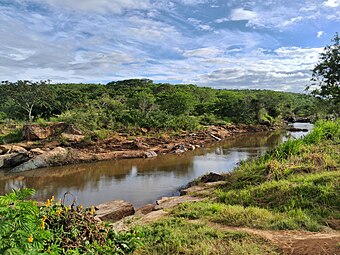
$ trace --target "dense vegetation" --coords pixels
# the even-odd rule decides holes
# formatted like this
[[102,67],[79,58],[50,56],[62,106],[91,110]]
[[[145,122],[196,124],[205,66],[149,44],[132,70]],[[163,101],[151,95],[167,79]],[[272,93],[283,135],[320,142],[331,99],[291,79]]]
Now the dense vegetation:
[[35,193],[29,189],[22,190],[15,190],[11,193],[0,197],[0,254],[10,255],[15,254],[24,254],[28,255],[41,254],[99,254],[124,254],[132,252],[140,243],[139,237],[133,232],[129,232],[118,234],[111,227],[97,222],[94,217],[94,208],[84,210],[81,206],[66,206],[59,201],[54,201],[54,197],[48,200],[44,206],[39,206],[36,202],[26,200]]
[[[332,39],[333,45],[327,45],[322,52],[319,57],[319,61],[314,67],[312,71],[312,85],[317,87],[313,89],[312,94],[324,98],[330,102],[333,108],[333,112],[339,115],[340,113],[340,38],[337,32]],[[311,86],[307,86],[307,90],[311,88]]]
[[204,125],[211,124],[222,124],[227,122],[242,123],[272,123],[281,119],[293,116],[308,116],[324,113],[324,103],[319,100],[308,95],[260,90],[220,90],[192,85],[155,84],[151,80],[143,79],[135,79],[115,82],[111,82],[106,85],[94,84],[51,84],[44,82],[19,81],[14,83],[4,81],[0,86],[0,123],[10,119],[17,121],[63,121],[75,123],[84,130],[120,130],[124,129],[145,128],[159,130],[177,130],[181,129],[190,130],[198,128],[200,124]]
[[[250,161],[243,162],[234,172],[226,175],[226,181],[213,192],[202,202],[190,203],[183,204],[172,210],[170,216],[157,222],[150,226],[138,228],[144,236],[145,245],[137,250],[135,254],[224,254],[225,250],[229,254],[282,254],[271,245],[242,232],[224,229],[223,226],[245,227],[258,229],[277,230],[300,230],[319,231],[325,226],[337,229],[340,216],[340,200],[339,196],[340,184],[340,121],[335,122],[318,122],[312,132],[303,139],[288,141],[263,156]],[[203,195],[192,193],[191,195]]]

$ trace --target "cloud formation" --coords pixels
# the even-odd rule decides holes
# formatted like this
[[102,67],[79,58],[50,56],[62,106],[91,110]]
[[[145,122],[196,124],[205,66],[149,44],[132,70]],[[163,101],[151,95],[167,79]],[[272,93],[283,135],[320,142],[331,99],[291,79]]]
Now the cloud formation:
[[3,0],[0,4],[0,48],[0,76],[2,80],[32,79],[36,80],[51,79],[56,82],[107,82],[113,80],[144,77],[159,81],[195,83],[199,85],[223,88],[248,88],[285,90],[302,92],[310,77],[310,70],[317,61],[320,52],[340,26],[339,0],[277,1],[263,1],[181,0],[95,0]]

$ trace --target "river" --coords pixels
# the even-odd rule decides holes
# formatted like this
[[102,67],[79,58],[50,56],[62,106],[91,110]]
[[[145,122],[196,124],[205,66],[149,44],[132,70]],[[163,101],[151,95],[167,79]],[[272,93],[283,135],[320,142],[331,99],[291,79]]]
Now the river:
[[[63,198],[66,191],[73,195],[66,195],[65,203],[72,203],[75,198],[77,203],[86,206],[94,205],[111,200],[125,200],[130,202],[136,207],[151,203],[163,196],[178,195],[178,189],[199,176],[212,171],[217,173],[230,172],[243,160],[262,155],[269,149],[290,138],[299,138],[307,133],[299,132],[276,131],[274,132],[248,134],[239,136],[220,142],[207,145],[202,148],[179,155],[171,154],[148,159],[125,159],[85,164],[71,165],[35,170],[17,174],[10,174],[0,171],[0,194],[4,194],[14,188],[34,188],[36,192],[35,199],[44,201],[54,195],[56,199]],[[304,123],[295,123],[294,127],[312,129],[312,124]]]

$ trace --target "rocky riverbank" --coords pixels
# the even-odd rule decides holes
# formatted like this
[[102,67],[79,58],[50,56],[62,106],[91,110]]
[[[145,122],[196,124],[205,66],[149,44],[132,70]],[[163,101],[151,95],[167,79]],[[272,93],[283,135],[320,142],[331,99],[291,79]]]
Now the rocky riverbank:
[[21,172],[46,167],[80,163],[86,163],[107,160],[129,158],[149,158],[168,153],[180,154],[190,150],[202,147],[206,144],[222,140],[240,134],[271,131],[276,127],[269,127],[265,125],[238,125],[210,126],[194,133],[184,132],[175,135],[150,133],[146,130],[142,130],[143,135],[135,136],[131,136],[127,134],[118,134],[114,136],[103,140],[95,141],[85,141],[85,136],[74,126],[63,123],[53,123],[45,126],[35,125],[28,125],[24,126],[23,130],[25,141],[20,143],[5,145],[0,145],[0,169],[4,169],[9,172]]

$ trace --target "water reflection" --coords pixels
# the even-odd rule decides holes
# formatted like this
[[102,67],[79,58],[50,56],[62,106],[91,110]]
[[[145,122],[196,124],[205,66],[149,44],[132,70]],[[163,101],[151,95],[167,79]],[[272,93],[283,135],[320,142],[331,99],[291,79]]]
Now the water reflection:
[[165,155],[150,159],[131,159],[110,161],[87,164],[72,165],[31,171],[20,174],[10,175],[0,172],[0,193],[4,194],[13,188],[20,188],[29,187],[37,190],[36,199],[45,200],[53,195],[57,198],[61,198],[65,192],[70,192],[77,198],[77,202],[86,205],[98,204],[105,201],[119,199],[127,200],[138,206],[152,202],[162,196],[175,194],[178,188],[201,175],[210,171],[218,172],[227,172],[232,170],[240,161],[264,154],[268,149],[275,146],[290,136],[287,132],[278,132],[255,134],[242,136],[226,141],[212,144],[203,148],[180,155]]

